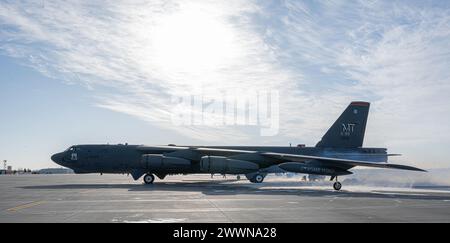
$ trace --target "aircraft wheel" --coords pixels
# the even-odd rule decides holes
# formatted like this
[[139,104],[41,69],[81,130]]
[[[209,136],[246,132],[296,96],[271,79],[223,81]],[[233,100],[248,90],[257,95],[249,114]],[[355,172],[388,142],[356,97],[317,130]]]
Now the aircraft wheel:
[[339,182],[335,182],[333,185],[334,190],[338,191],[341,190],[342,186],[343,185]]
[[239,174],[237,177],[237,180],[240,180],[241,178]]
[[153,183],[155,179],[155,177],[151,174],[146,174],[143,179],[145,184],[153,184]]
[[257,174],[256,176],[255,174],[254,181],[256,183],[262,183],[264,180],[264,176],[263,175]]

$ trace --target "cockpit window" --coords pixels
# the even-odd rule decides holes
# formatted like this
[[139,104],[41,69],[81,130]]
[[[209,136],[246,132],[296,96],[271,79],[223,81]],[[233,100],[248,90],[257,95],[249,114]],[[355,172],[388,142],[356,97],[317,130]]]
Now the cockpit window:
[[73,147],[67,148],[69,149],[65,150],[71,152],[80,151],[80,148],[72,146]]

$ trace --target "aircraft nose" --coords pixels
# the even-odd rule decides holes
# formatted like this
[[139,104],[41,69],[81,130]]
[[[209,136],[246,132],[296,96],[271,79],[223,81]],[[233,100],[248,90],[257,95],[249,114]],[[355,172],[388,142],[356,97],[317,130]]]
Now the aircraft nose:
[[58,164],[60,164],[62,160],[63,155],[61,154],[63,153],[56,153],[58,154],[54,154],[51,158],[51,160]]

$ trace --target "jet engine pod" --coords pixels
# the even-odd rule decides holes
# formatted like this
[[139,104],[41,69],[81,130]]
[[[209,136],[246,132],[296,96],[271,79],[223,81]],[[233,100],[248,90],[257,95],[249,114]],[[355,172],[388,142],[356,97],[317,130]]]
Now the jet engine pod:
[[157,170],[176,171],[183,170],[191,167],[191,161],[186,159],[174,157],[169,157],[159,154],[146,154],[142,156],[142,161],[144,168],[151,170]]
[[308,174],[327,175],[331,176],[344,175],[348,175],[353,173],[349,171],[336,168],[325,167],[321,167],[316,165],[310,165],[297,162],[287,162],[279,165],[280,168],[284,170],[289,172],[300,173]]
[[230,159],[226,157],[212,156],[205,156],[201,158],[200,165],[200,170],[205,173],[209,173],[232,174],[245,174],[258,171],[260,167],[255,163],[251,162],[242,160]]

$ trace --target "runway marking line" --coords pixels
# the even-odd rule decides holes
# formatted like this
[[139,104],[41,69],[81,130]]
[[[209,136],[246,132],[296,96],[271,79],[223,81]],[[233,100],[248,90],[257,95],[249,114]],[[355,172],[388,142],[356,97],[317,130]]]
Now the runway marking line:
[[21,210],[24,209],[30,208],[45,203],[45,201],[36,201],[34,202],[33,202],[21,205],[11,208],[7,209],[7,211],[12,212],[16,212]]

